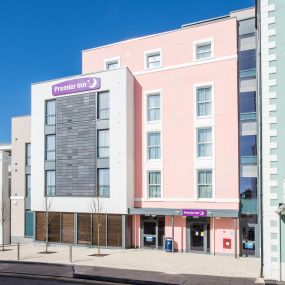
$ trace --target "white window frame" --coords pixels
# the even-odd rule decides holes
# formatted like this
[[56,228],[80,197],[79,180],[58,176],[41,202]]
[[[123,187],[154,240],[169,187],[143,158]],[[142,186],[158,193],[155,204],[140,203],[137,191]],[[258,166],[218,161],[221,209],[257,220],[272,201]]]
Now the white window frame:
[[[213,125],[214,118],[215,104],[215,89],[214,82],[210,81],[211,82],[206,82],[195,84],[194,85],[193,92],[194,96],[194,110],[195,110],[194,114],[195,116],[194,121],[198,124],[202,123],[202,121],[207,125]],[[209,86],[211,89],[211,115],[203,116],[198,116],[198,110],[197,95],[198,89],[204,88],[208,88]]]
[[[163,178],[161,169],[150,169],[146,171],[146,183],[147,187],[146,191],[147,191],[146,197],[151,200],[158,200],[162,198],[163,196],[163,186],[162,188],[163,182]],[[152,172],[160,172],[160,197],[150,197],[149,192],[149,185],[150,187],[149,180],[149,173],[151,173]]]
[[[154,93],[150,93],[146,94],[146,120],[148,123],[157,122],[161,121],[161,92],[158,92]],[[149,120],[148,115],[148,113],[149,109],[150,109],[148,105],[149,97],[151,97],[152,96],[159,96],[159,99],[160,103],[159,108],[155,107],[156,108],[151,108],[152,109],[159,109],[160,116],[159,120]]]
[[[200,167],[197,168],[195,174],[194,182],[195,196],[195,200],[198,201],[209,202],[213,202],[215,199],[215,168],[205,164],[204,166]],[[212,172],[212,197],[210,198],[199,198],[198,180],[198,175],[199,171],[204,171],[211,170]]]
[[[159,131],[150,131],[148,132],[147,133],[147,146],[146,144],[147,150],[147,160],[150,161],[159,161],[161,158],[161,132]],[[160,138],[160,144],[158,145],[149,146],[148,142],[148,138],[150,134],[159,134]],[[149,157],[149,152],[150,148],[156,148],[154,147],[159,147],[160,151],[160,158],[156,158],[152,159]]]
[[[162,48],[158,48],[160,49],[156,49],[145,51],[144,54],[144,70],[152,70],[157,69],[162,67]],[[148,67],[148,57],[159,53],[160,55],[160,65],[156,67],[151,67],[153,68]]]
[[[111,70],[115,70],[121,67],[121,60],[119,56],[117,57],[109,58],[104,60],[104,70],[106,71]],[[108,69],[107,66],[108,68],[108,64],[113,63],[115,62],[118,62],[118,67],[113,69]]]
[[[211,126],[200,126],[202,127],[197,127],[196,130],[196,155],[198,159],[212,159],[213,155],[213,127]],[[200,129],[211,129],[211,142],[204,142],[200,143],[201,144],[211,144],[211,155],[209,156],[199,156],[199,142],[198,140],[199,138],[198,134]]]
[[[214,48],[215,50],[214,42],[214,38],[206,38],[208,39],[204,39],[198,40],[193,42],[193,61],[203,61],[210,60],[214,58]],[[211,44],[211,56],[207,58],[198,59],[197,56],[197,47],[202,45],[206,45],[207,44]]]

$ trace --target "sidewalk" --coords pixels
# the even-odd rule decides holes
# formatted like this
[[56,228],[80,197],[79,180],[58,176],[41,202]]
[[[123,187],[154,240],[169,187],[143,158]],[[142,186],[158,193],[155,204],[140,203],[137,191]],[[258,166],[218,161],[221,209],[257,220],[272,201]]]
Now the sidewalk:
[[[228,284],[254,284],[254,281],[258,279],[260,264],[260,260],[256,258],[240,258],[236,259],[231,256],[215,256],[202,254],[186,253],[167,253],[163,251],[131,249],[126,250],[120,249],[101,249],[101,253],[106,254],[104,257],[91,256],[97,252],[97,248],[73,246],[72,255],[72,265],[69,261],[69,246],[50,246],[48,250],[54,252],[50,254],[41,254],[40,252],[44,251],[44,245],[39,243],[34,243],[26,245],[22,245],[20,249],[20,256],[21,266],[16,268],[11,262],[17,260],[17,248],[14,246],[7,247],[8,251],[0,252],[0,271],[5,272],[5,270],[19,270],[24,271],[28,274],[29,270],[37,272],[43,275],[50,273],[55,274],[71,275],[70,270],[74,270],[73,276],[77,278],[104,280],[108,276],[110,282],[118,282],[129,283],[133,280],[140,283],[130,283],[132,284],[143,284],[147,279],[148,284],[205,284],[215,284],[219,285]],[[46,266],[51,265],[49,269],[37,269],[38,262],[46,263]]]

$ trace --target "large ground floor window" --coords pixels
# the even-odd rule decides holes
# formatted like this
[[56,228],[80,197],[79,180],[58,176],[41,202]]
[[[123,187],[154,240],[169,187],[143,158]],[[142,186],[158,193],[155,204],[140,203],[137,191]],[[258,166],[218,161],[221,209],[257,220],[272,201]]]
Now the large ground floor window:
[[[81,213],[76,214],[72,213],[61,213],[57,212],[49,213],[47,217],[45,212],[36,212],[36,232],[35,239],[39,241],[45,241],[46,237],[46,230],[48,230],[48,239],[50,242],[71,243],[76,243],[75,239],[77,238],[77,244],[95,245],[117,247],[122,247],[122,242],[123,220],[122,215],[110,214],[100,214],[100,218],[97,214]],[[132,216],[126,216],[125,227],[126,246],[131,246],[131,230]]]

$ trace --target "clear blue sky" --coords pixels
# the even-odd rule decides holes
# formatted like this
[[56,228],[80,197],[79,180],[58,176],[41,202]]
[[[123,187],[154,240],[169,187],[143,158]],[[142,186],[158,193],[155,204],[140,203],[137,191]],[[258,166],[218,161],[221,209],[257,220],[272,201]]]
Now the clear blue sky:
[[68,76],[81,73],[81,50],[135,37],[151,34],[178,28],[183,24],[228,14],[231,11],[253,6],[255,0],[143,0],[21,0],[1,1],[0,14],[0,142],[10,142],[11,124],[11,117],[30,114],[30,83]]

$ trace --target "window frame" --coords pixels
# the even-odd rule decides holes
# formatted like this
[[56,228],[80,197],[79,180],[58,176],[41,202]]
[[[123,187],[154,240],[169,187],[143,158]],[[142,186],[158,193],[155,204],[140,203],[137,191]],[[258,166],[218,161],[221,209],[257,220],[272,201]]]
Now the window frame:
[[[147,70],[152,70],[157,69],[162,67],[162,49],[160,48],[161,49],[157,49],[146,51],[144,53],[144,69]],[[154,56],[156,55],[159,55],[160,57],[159,66],[151,67],[149,67],[149,57]]]
[[[147,134],[147,160],[150,161],[156,161],[161,159],[161,131],[148,131]],[[159,134],[159,138],[160,144],[158,145],[151,145],[150,147],[149,142],[149,135],[153,135],[151,134]],[[150,149],[151,149],[154,148],[156,149],[159,148],[159,158],[150,158]]]
[[[45,137],[45,161],[55,161],[56,159],[56,135],[54,134],[47,134]],[[48,150],[48,137],[54,137],[54,149]],[[48,153],[54,153],[54,159],[48,159]]]
[[[159,169],[155,169],[151,170],[147,170],[147,195],[148,199],[161,199],[162,197],[162,171]],[[150,173],[160,173],[160,184],[150,184]],[[160,197],[151,197],[150,194],[150,186],[160,187]]]
[[[214,117],[213,116],[213,110],[214,112],[213,103],[214,105],[213,99],[213,95],[214,89],[213,84],[206,84],[204,85],[196,85],[195,88],[195,99],[196,117],[197,119],[208,118]],[[198,91],[202,89],[207,89],[210,88],[211,92],[211,96],[210,101],[198,102]],[[210,110],[211,110],[209,115],[199,115],[199,104],[206,104],[209,103],[211,104]]]
[[[55,126],[56,124],[56,99],[48,99],[50,100],[45,100],[45,125],[48,126]],[[49,115],[47,114],[48,106],[49,102],[54,102],[55,106],[55,114],[53,115]],[[54,118],[54,124],[48,124],[48,118],[50,117]]]
[[[211,126],[200,126],[202,127],[197,127],[196,132],[196,137],[197,153],[197,158],[200,159],[209,159],[213,158],[213,127]],[[211,131],[211,142],[199,142],[199,130],[203,130],[201,129],[210,129]],[[204,144],[211,145],[211,155],[209,156],[200,156],[199,153],[199,145],[201,145]]]
[[[198,170],[197,168],[196,179],[196,194],[197,200],[213,200],[214,198],[214,170],[211,168],[199,168]],[[199,187],[200,186],[208,186],[210,185],[211,187],[211,197],[200,197],[199,192],[200,194]],[[202,172],[206,174],[206,180],[207,178],[207,172],[211,172],[211,184],[208,184],[207,181],[203,184],[199,183],[199,173]]]
[[[31,174],[25,174],[25,197],[27,198],[31,198]],[[29,176],[29,179],[28,178]],[[29,183],[28,182],[29,180]],[[28,186],[29,185],[29,188]]]
[[[161,92],[156,92],[154,93],[150,93],[146,94],[146,119],[147,123],[158,122],[162,121],[161,120]],[[152,96],[159,96],[159,107],[149,107],[149,98]],[[159,119],[157,120],[150,120],[149,111],[151,111],[152,110],[159,110]]]
[[[31,143],[26,143],[25,146],[25,166],[31,166]],[[29,152],[28,150],[29,148]]]
[[[109,120],[110,118],[110,91],[108,90],[104,91],[97,92],[96,96],[97,98],[97,119],[100,120]],[[102,108],[100,109],[100,101],[99,97],[100,99],[100,94],[105,94],[103,93],[108,93],[108,108]],[[106,118],[100,118],[100,110],[104,110],[104,111],[108,110],[108,117]]]
[[[97,196],[101,198],[110,198],[110,168],[98,168],[97,171]],[[100,185],[100,173],[99,175],[100,170],[108,170],[108,174],[109,176],[108,181],[109,179],[109,184],[107,185]],[[100,195],[100,187],[108,187],[108,195],[104,196],[102,195]]]
[[[193,61],[204,61],[209,60],[214,58],[214,38],[206,38],[208,39],[204,39],[198,40],[193,42]],[[208,45],[206,44],[211,44],[211,50],[210,57],[204,58],[198,58],[197,55],[197,50],[199,46]]]
[[[45,170],[45,196],[48,197],[52,197],[56,196],[56,171],[54,170]],[[48,186],[47,184],[47,180],[48,172],[54,172],[54,177],[55,181],[54,182],[54,186],[52,185],[53,186]],[[54,192],[53,195],[48,194],[49,190],[48,192],[48,187],[52,187],[53,191],[51,192]]]
[[[100,159],[106,159],[110,158],[110,130],[108,129],[98,129],[97,132],[97,158]],[[109,142],[108,146],[100,146],[99,141],[99,133],[101,132],[105,132],[103,131],[108,131],[109,133]],[[100,156],[100,149],[104,148],[102,149],[108,149],[108,156]]]
[[[117,57],[109,58],[104,60],[104,70],[107,71],[115,70],[121,67],[121,61],[119,56]],[[108,66],[110,64],[116,63],[114,62],[117,62],[118,66],[115,68],[109,69]]]

